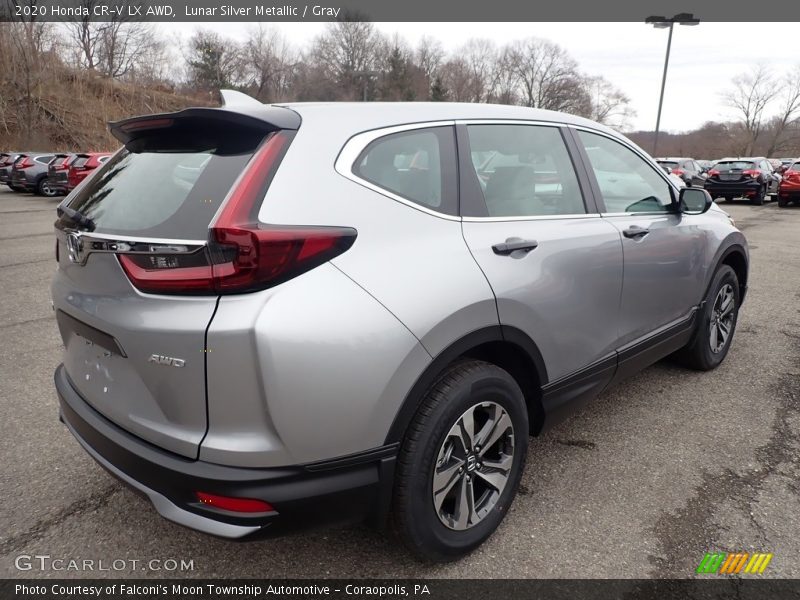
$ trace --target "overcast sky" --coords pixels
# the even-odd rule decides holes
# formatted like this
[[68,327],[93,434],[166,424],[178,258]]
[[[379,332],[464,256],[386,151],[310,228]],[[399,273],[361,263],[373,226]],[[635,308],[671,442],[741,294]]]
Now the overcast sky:
[[[454,50],[469,37],[482,37],[494,40],[499,46],[510,40],[533,36],[546,38],[564,47],[578,62],[582,71],[591,75],[602,75],[628,94],[637,113],[632,123],[634,129],[654,129],[668,32],[640,23],[375,23],[386,34],[397,32],[414,44],[425,34],[438,38],[447,50]],[[778,76],[800,68],[800,52],[797,23],[702,23],[697,26],[675,26],[662,117],[662,130],[678,132],[692,129],[709,120],[723,120],[732,116],[730,109],[726,107],[722,93],[729,88],[732,77],[752,69],[760,62],[768,64]],[[324,23],[276,23],[295,44],[304,45],[325,28]],[[210,23],[202,25],[233,38],[241,38],[245,28],[252,25],[237,23]],[[185,23],[160,24],[168,32],[177,33],[185,39],[198,24]]]

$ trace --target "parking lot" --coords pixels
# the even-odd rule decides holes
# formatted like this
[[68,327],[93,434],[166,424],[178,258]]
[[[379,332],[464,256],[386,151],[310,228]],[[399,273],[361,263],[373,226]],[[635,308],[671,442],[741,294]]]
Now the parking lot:
[[[49,299],[49,282],[54,266],[52,227],[57,201],[12,193],[3,187],[0,196],[0,447],[3,456],[0,553],[3,577],[38,576],[347,577],[690,577],[707,550],[774,552],[766,577],[800,577],[800,333],[800,208],[778,209],[776,205],[722,204],[749,238],[751,250],[750,286],[728,360],[716,371],[695,374],[663,361],[601,397],[576,417],[531,443],[521,491],[498,533],[467,559],[444,566],[422,566],[379,533],[363,528],[307,532],[284,538],[247,543],[231,543],[188,531],[157,516],[146,501],[130,492],[95,464],[59,422],[51,374],[60,360],[61,345]],[[18,571],[14,564],[19,555],[43,555],[70,560],[127,560],[123,569],[98,572]],[[191,571],[141,570],[151,559],[193,561]]]

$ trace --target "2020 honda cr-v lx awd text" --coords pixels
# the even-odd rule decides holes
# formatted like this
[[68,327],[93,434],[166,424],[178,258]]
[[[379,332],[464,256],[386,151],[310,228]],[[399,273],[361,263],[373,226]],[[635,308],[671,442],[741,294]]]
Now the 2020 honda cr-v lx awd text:
[[677,189],[655,162],[629,141],[604,126],[570,115],[518,107],[462,104],[293,104],[269,107],[227,91],[223,108],[197,108],[118,121],[110,129],[124,146],[61,204],[56,225],[58,266],[51,290],[65,353],[55,375],[62,419],[87,452],[109,471],[147,496],[161,516],[191,528],[227,538],[255,537],[332,521],[388,524],[418,557],[451,560],[479,546],[500,524],[517,491],[531,435],[538,435],[607,388],[671,353],[698,370],[719,366],[730,347],[747,282],[748,252],[745,238],[702,188]]

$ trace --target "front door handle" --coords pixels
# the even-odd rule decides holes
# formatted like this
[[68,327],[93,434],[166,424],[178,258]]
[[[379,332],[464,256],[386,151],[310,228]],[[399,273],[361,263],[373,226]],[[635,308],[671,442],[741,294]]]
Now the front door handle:
[[632,226],[622,232],[626,238],[635,239],[639,239],[647,235],[651,230],[637,226]]
[[530,252],[538,247],[538,242],[534,240],[524,240],[520,238],[509,238],[503,243],[499,243],[492,246],[492,248],[495,254],[506,256],[517,250],[521,250],[526,252]]

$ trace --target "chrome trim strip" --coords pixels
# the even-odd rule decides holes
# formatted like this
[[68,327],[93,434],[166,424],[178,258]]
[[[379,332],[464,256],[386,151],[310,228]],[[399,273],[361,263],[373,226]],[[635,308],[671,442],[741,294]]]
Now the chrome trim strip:
[[84,440],[80,436],[67,420],[62,420],[75,438],[89,455],[103,467],[118,478],[147,496],[159,514],[169,520],[194,530],[230,539],[238,539],[259,530],[263,526],[251,526],[235,525],[215,520],[184,510],[173,503],[163,495],[145,486],[117,468],[99,454]]
[[462,221],[460,217],[439,212],[420,205],[357,176],[353,171],[353,167],[357,158],[370,143],[379,138],[396,133],[432,127],[454,126],[456,122],[452,120],[425,122],[393,126],[366,131],[352,136],[344,145],[334,163],[334,169],[342,176],[360,185],[412,208],[439,218],[457,222]]
[[576,219],[598,218],[601,216],[597,213],[586,213],[582,214],[548,215],[524,216],[487,217],[463,217],[463,222],[494,222],[517,221],[548,221],[553,220]]
[[555,127],[560,128],[568,125],[562,122],[556,121],[528,120],[516,119],[501,119],[459,119],[454,122],[457,125],[532,125]]
[[93,253],[138,254],[191,254],[206,246],[206,242],[202,240],[175,240],[160,238],[136,238],[131,236],[88,233],[79,230],[56,228],[56,237],[66,245],[70,262],[76,264],[85,265],[89,255]]

